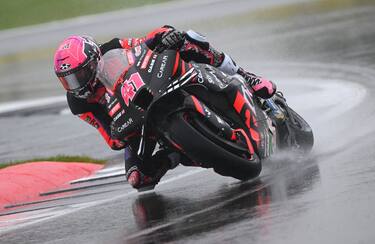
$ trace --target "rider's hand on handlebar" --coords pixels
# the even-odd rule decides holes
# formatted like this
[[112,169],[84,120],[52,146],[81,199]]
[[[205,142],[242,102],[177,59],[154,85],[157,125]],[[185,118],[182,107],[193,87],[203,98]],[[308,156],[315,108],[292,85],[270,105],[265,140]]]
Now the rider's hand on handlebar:
[[157,45],[154,50],[155,52],[160,53],[168,49],[178,49],[181,47],[185,40],[185,33],[177,30],[172,30],[172,31],[165,33],[162,35],[160,44]]

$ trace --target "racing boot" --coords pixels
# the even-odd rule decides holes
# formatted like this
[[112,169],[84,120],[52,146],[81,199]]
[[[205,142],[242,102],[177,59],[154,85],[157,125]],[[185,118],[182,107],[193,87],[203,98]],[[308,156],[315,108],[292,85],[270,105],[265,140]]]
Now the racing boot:
[[258,97],[265,99],[269,99],[270,98],[275,94],[276,90],[276,86],[273,82],[269,80],[246,71],[242,68],[238,67],[237,74],[241,75],[245,80],[248,86],[252,89],[254,94]]
[[157,183],[152,177],[147,176],[140,171],[136,166],[134,166],[127,172],[126,177],[128,182],[133,188],[138,189],[142,187],[142,188],[146,188],[147,187],[151,189],[153,189]]
[[243,77],[249,89],[253,91],[254,95],[263,99],[267,99],[272,97],[276,91],[276,86],[273,82],[269,80],[246,71],[242,68],[238,66],[230,56],[225,53],[221,53],[221,56],[216,55],[214,56],[221,57],[221,62],[219,66],[214,66],[223,72],[229,75],[233,75],[237,74]]
[[166,167],[162,167],[154,174],[156,175],[150,176],[146,175],[139,170],[137,166],[132,166],[134,167],[130,168],[126,174],[126,177],[128,182],[131,186],[139,191],[143,191],[150,190],[154,189],[157,184],[158,184],[160,180],[165,174],[168,170],[168,168]]

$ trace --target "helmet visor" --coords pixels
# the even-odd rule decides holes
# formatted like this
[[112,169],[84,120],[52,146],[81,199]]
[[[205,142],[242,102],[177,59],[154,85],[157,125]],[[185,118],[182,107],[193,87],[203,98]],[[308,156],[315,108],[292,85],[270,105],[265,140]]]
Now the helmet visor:
[[83,88],[84,87],[90,82],[91,82],[95,79],[97,63],[98,62],[92,61],[80,69],[74,72],[62,77],[58,77],[60,81],[64,87],[67,91],[72,91]]

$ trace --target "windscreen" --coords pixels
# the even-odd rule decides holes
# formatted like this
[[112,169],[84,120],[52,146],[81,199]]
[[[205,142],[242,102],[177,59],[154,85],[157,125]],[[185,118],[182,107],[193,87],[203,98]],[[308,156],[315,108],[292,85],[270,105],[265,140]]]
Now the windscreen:
[[114,49],[105,53],[100,60],[98,66],[98,70],[97,77],[104,85],[108,90],[113,90],[114,86],[116,82],[128,67],[129,65],[125,49]]

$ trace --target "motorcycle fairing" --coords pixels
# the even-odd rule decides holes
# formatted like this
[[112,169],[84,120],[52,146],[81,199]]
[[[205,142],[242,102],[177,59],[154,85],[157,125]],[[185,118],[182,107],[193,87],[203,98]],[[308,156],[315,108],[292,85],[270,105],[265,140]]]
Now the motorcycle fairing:
[[[126,73],[117,80],[114,91],[121,99],[119,100],[125,112],[115,123],[116,133],[118,138],[123,138],[136,130],[140,131],[140,127],[147,119],[148,107],[160,98],[182,87],[189,86],[200,86],[219,94],[223,92],[228,94],[226,96],[220,95],[221,99],[227,97],[227,102],[221,100],[221,104],[229,102],[247,127],[247,134],[256,150],[260,147],[261,137],[255,115],[256,112],[252,103],[252,98],[247,89],[243,89],[244,85],[239,82],[234,86],[236,79],[226,74],[211,66],[203,64],[189,64],[184,62],[176,51],[172,50],[168,50],[160,54],[153,53],[144,43],[138,47],[126,52],[126,55],[131,66],[127,68]],[[211,111],[208,106],[204,105],[205,99],[201,103],[201,97],[194,97],[191,101],[195,101],[195,105],[200,104],[202,109],[199,112],[214,124],[219,121],[209,117],[207,111]],[[146,134],[149,129],[145,128]],[[226,137],[230,134],[228,130]],[[218,114],[215,118],[220,118]],[[216,126],[221,125],[218,122]]]

